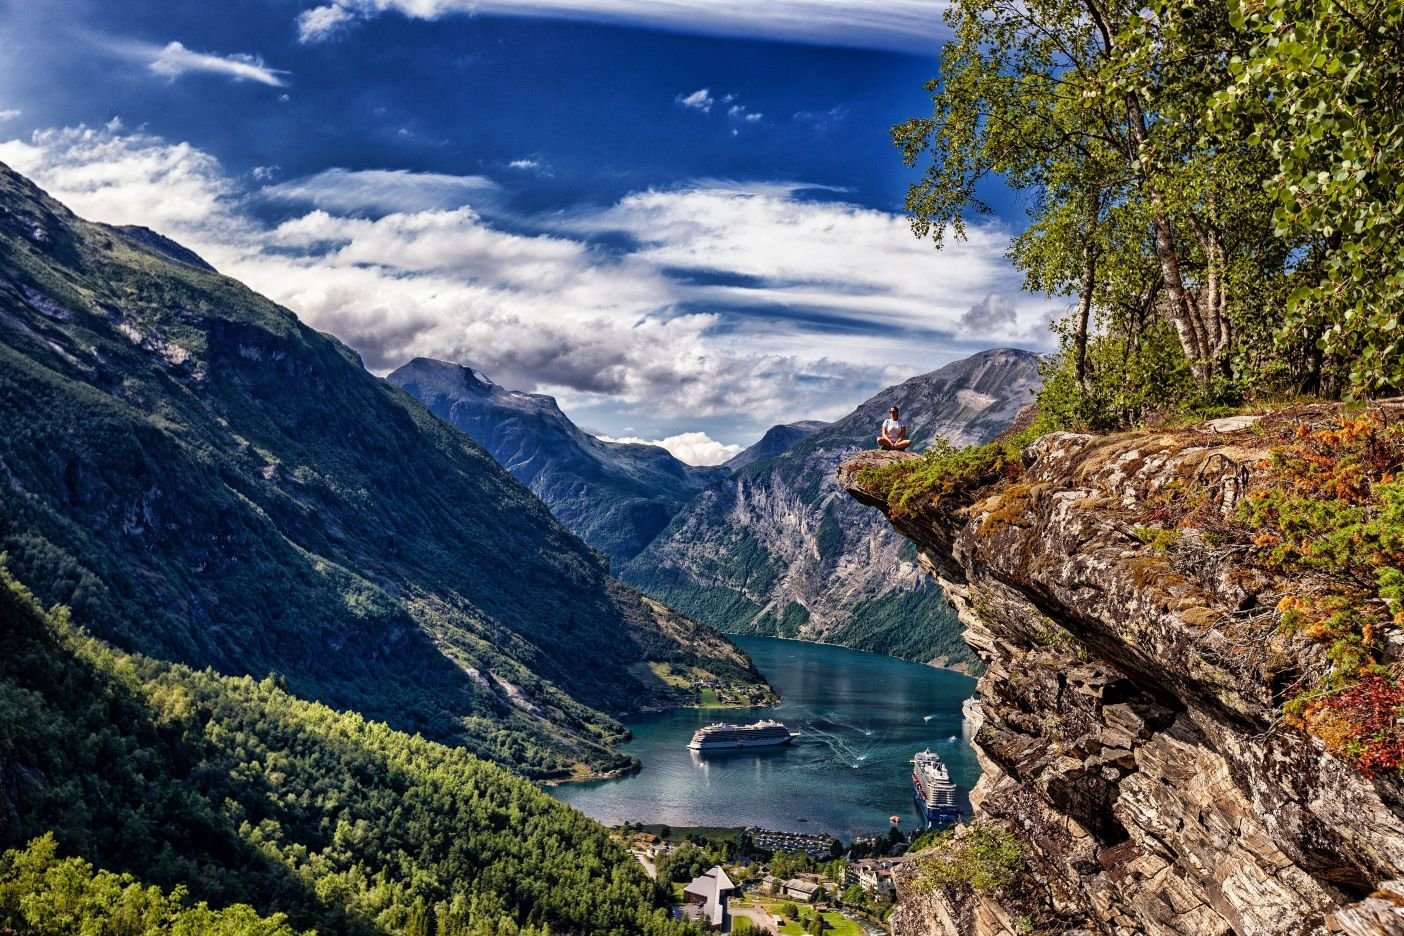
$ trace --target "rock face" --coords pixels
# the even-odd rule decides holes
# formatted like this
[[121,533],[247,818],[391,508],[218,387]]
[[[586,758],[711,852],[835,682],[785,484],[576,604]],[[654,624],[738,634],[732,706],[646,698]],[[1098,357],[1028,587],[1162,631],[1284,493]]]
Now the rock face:
[[1010,829],[1024,845],[1028,863],[1026,887],[1017,902],[966,891],[924,889],[915,862],[899,881],[900,905],[892,919],[894,933],[991,936],[1030,932],[1199,936],[1294,936],[1342,931],[1365,934],[1404,933],[1404,890],[1391,882],[1404,872],[1404,800],[1397,779],[1369,779],[1277,716],[1291,671],[1281,660],[1300,660],[1297,673],[1319,664],[1320,650],[1273,627],[1276,584],[1205,545],[1194,529],[1181,530],[1174,551],[1157,551],[1135,535],[1137,519],[1164,494],[1194,484],[1225,515],[1245,491],[1268,444],[1248,423],[1186,431],[1103,437],[1060,434],[1044,437],[1024,453],[1025,473],[1015,482],[893,508],[864,467],[886,465],[903,456],[868,453],[844,464],[839,474],[851,496],[888,514],[959,613],[966,639],[988,666],[979,683],[984,719],[974,741],[985,774],[971,795],[977,818]]
[[958,446],[986,440],[1005,429],[1039,384],[1036,354],[1005,349],[984,352],[883,391],[842,419],[807,436],[776,457],[751,463],[699,494],[642,553],[621,570],[621,578],[685,613],[728,632],[770,634],[829,642],[924,661],[966,663],[973,660],[944,601],[915,561],[915,550],[874,513],[850,502],[833,476],[843,459],[870,448],[890,405],[899,405],[918,451],[944,439]]
[[504,389],[477,371],[456,364],[418,358],[391,373],[387,379],[417,398],[439,417],[472,437],[514,476],[542,500],[562,524],[609,557],[616,566],[639,553],[687,502],[709,483],[730,474],[728,468],[689,466],[659,446],[606,442],[583,432],[561,411],[553,397]]

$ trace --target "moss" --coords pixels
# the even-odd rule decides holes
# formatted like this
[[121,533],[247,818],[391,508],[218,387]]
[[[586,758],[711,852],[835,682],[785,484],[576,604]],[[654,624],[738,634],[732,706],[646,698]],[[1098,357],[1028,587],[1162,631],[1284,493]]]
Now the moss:
[[1179,544],[1180,534],[1179,530],[1150,527],[1139,527],[1132,528],[1132,535],[1141,542],[1150,547],[1153,552],[1159,555],[1164,555],[1170,552]]

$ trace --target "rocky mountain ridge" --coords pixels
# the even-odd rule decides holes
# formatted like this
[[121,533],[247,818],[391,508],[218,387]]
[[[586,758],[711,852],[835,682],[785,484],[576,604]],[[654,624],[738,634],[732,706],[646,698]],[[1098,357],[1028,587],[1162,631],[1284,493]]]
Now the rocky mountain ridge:
[[924,661],[961,665],[973,661],[940,594],[917,564],[914,549],[877,516],[848,500],[833,475],[843,459],[870,447],[889,406],[899,404],[918,451],[943,440],[957,446],[983,441],[1005,429],[1039,386],[1038,356],[1021,350],[1001,349],[983,352],[879,393],[842,419],[808,435],[777,456],[742,466],[733,477],[714,483],[696,497],[643,552],[620,570],[620,577],[662,601],[723,631],[775,635],[834,643]]
[[958,611],[966,639],[987,666],[979,684],[984,720],[974,739],[984,773],[971,796],[976,820],[1013,837],[1026,865],[1016,887],[982,890],[969,885],[937,884],[919,860],[906,865],[891,926],[897,935],[1006,936],[1031,932],[1133,936],[1304,936],[1339,932],[1375,936],[1404,932],[1404,795],[1397,775],[1368,775],[1280,716],[1283,693],[1329,664],[1319,644],[1273,624],[1285,586],[1185,523],[1169,537],[1145,532],[1169,499],[1193,490],[1204,516],[1228,517],[1255,484],[1275,440],[1293,436],[1291,421],[1247,418],[1210,423],[1196,429],[1097,437],[1064,433],[1044,437],[1026,450],[1018,479],[897,502],[877,479],[910,456],[870,453],[848,460],[838,474],[850,496],[886,514]]
[[706,485],[730,473],[725,467],[687,465],[659,446],[603,441],[579,429],[548,395],[507,390],[479,372],[457,364],[418,358],[392,372],[386,379],[408,392],[449,424],[468,434],[549,507],[556,519],[619,565],[639,553],[683,506]]
[[799,442],[830,424],[819,420],[804,420],[797,422],[772,426],[758,441],[724,463],[724,467],[734,472],[756,462],[763,461],[779,456]]

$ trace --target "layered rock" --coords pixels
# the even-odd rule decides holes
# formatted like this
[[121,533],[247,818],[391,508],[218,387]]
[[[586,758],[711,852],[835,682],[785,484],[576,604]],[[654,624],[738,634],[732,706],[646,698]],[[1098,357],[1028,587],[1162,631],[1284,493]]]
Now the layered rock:
[[902,877],[893,933],[1008,934],[1034,932],[1202,936],[1404,932],[1404,900],[1395,879],[1404,874],[1404,802],[1397,779],[1367,777],[1279,716],[1289,684],[1326,666],[1316,645],[1278,631],[1275,606],[1283,584],[1241,562],[1241,554],[1211,546],[1192,528],[1178,530],[1173,550],[1147,544],[1140,524],[1171,496],[1193,490],[1211,515],[1227,516],[1250,485],[1275,433],[1241,421],[1193,430],[1108,437],[1062,434],[1044,437],[1024,452],[1025,472],[1014,482],[893,506],[867,467],[880,467],[909,456],[870,452],[844,463],[838,475],[852,496],[886,513],[897,530],[917,544],[919,561],[938,581],[965,626],[965,638],[988,667],[979,684],[985,719],[974,740],[984,773],[971,796],[977,819],[1009,829],[1024,846],[1028,870],[1015,898],[924,886],[918,861]]

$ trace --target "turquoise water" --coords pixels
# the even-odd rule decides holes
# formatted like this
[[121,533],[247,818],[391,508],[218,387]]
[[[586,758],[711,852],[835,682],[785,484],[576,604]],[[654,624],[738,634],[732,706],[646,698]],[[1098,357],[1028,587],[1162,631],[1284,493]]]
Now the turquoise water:
[[[778,706],[741,710],[680,710],[643,716],[626,722],[635,737],[621,749],[643,761],[641,772],[615,780],[561,785],[551,793],[608,825],[627,821],[687,826],[759,826],[786,831],[835,834],[846,839],[860,833],[886,832],[891,814],[901,816],[903,830],[923,826],[912,793],[909,761],[913,753],[929,745],[948,763],[953,779],[966,793],[979,776],[979,767],[962,728],[961,701],[974,693],[974,680],[960,674],[882,656],[823,645],[760,637],[734,637],[784,699]],[[790,746],[730,753],[696,754],[685,747],[697,727],[722,719],[746,722],[773,716],[801,735]]]

